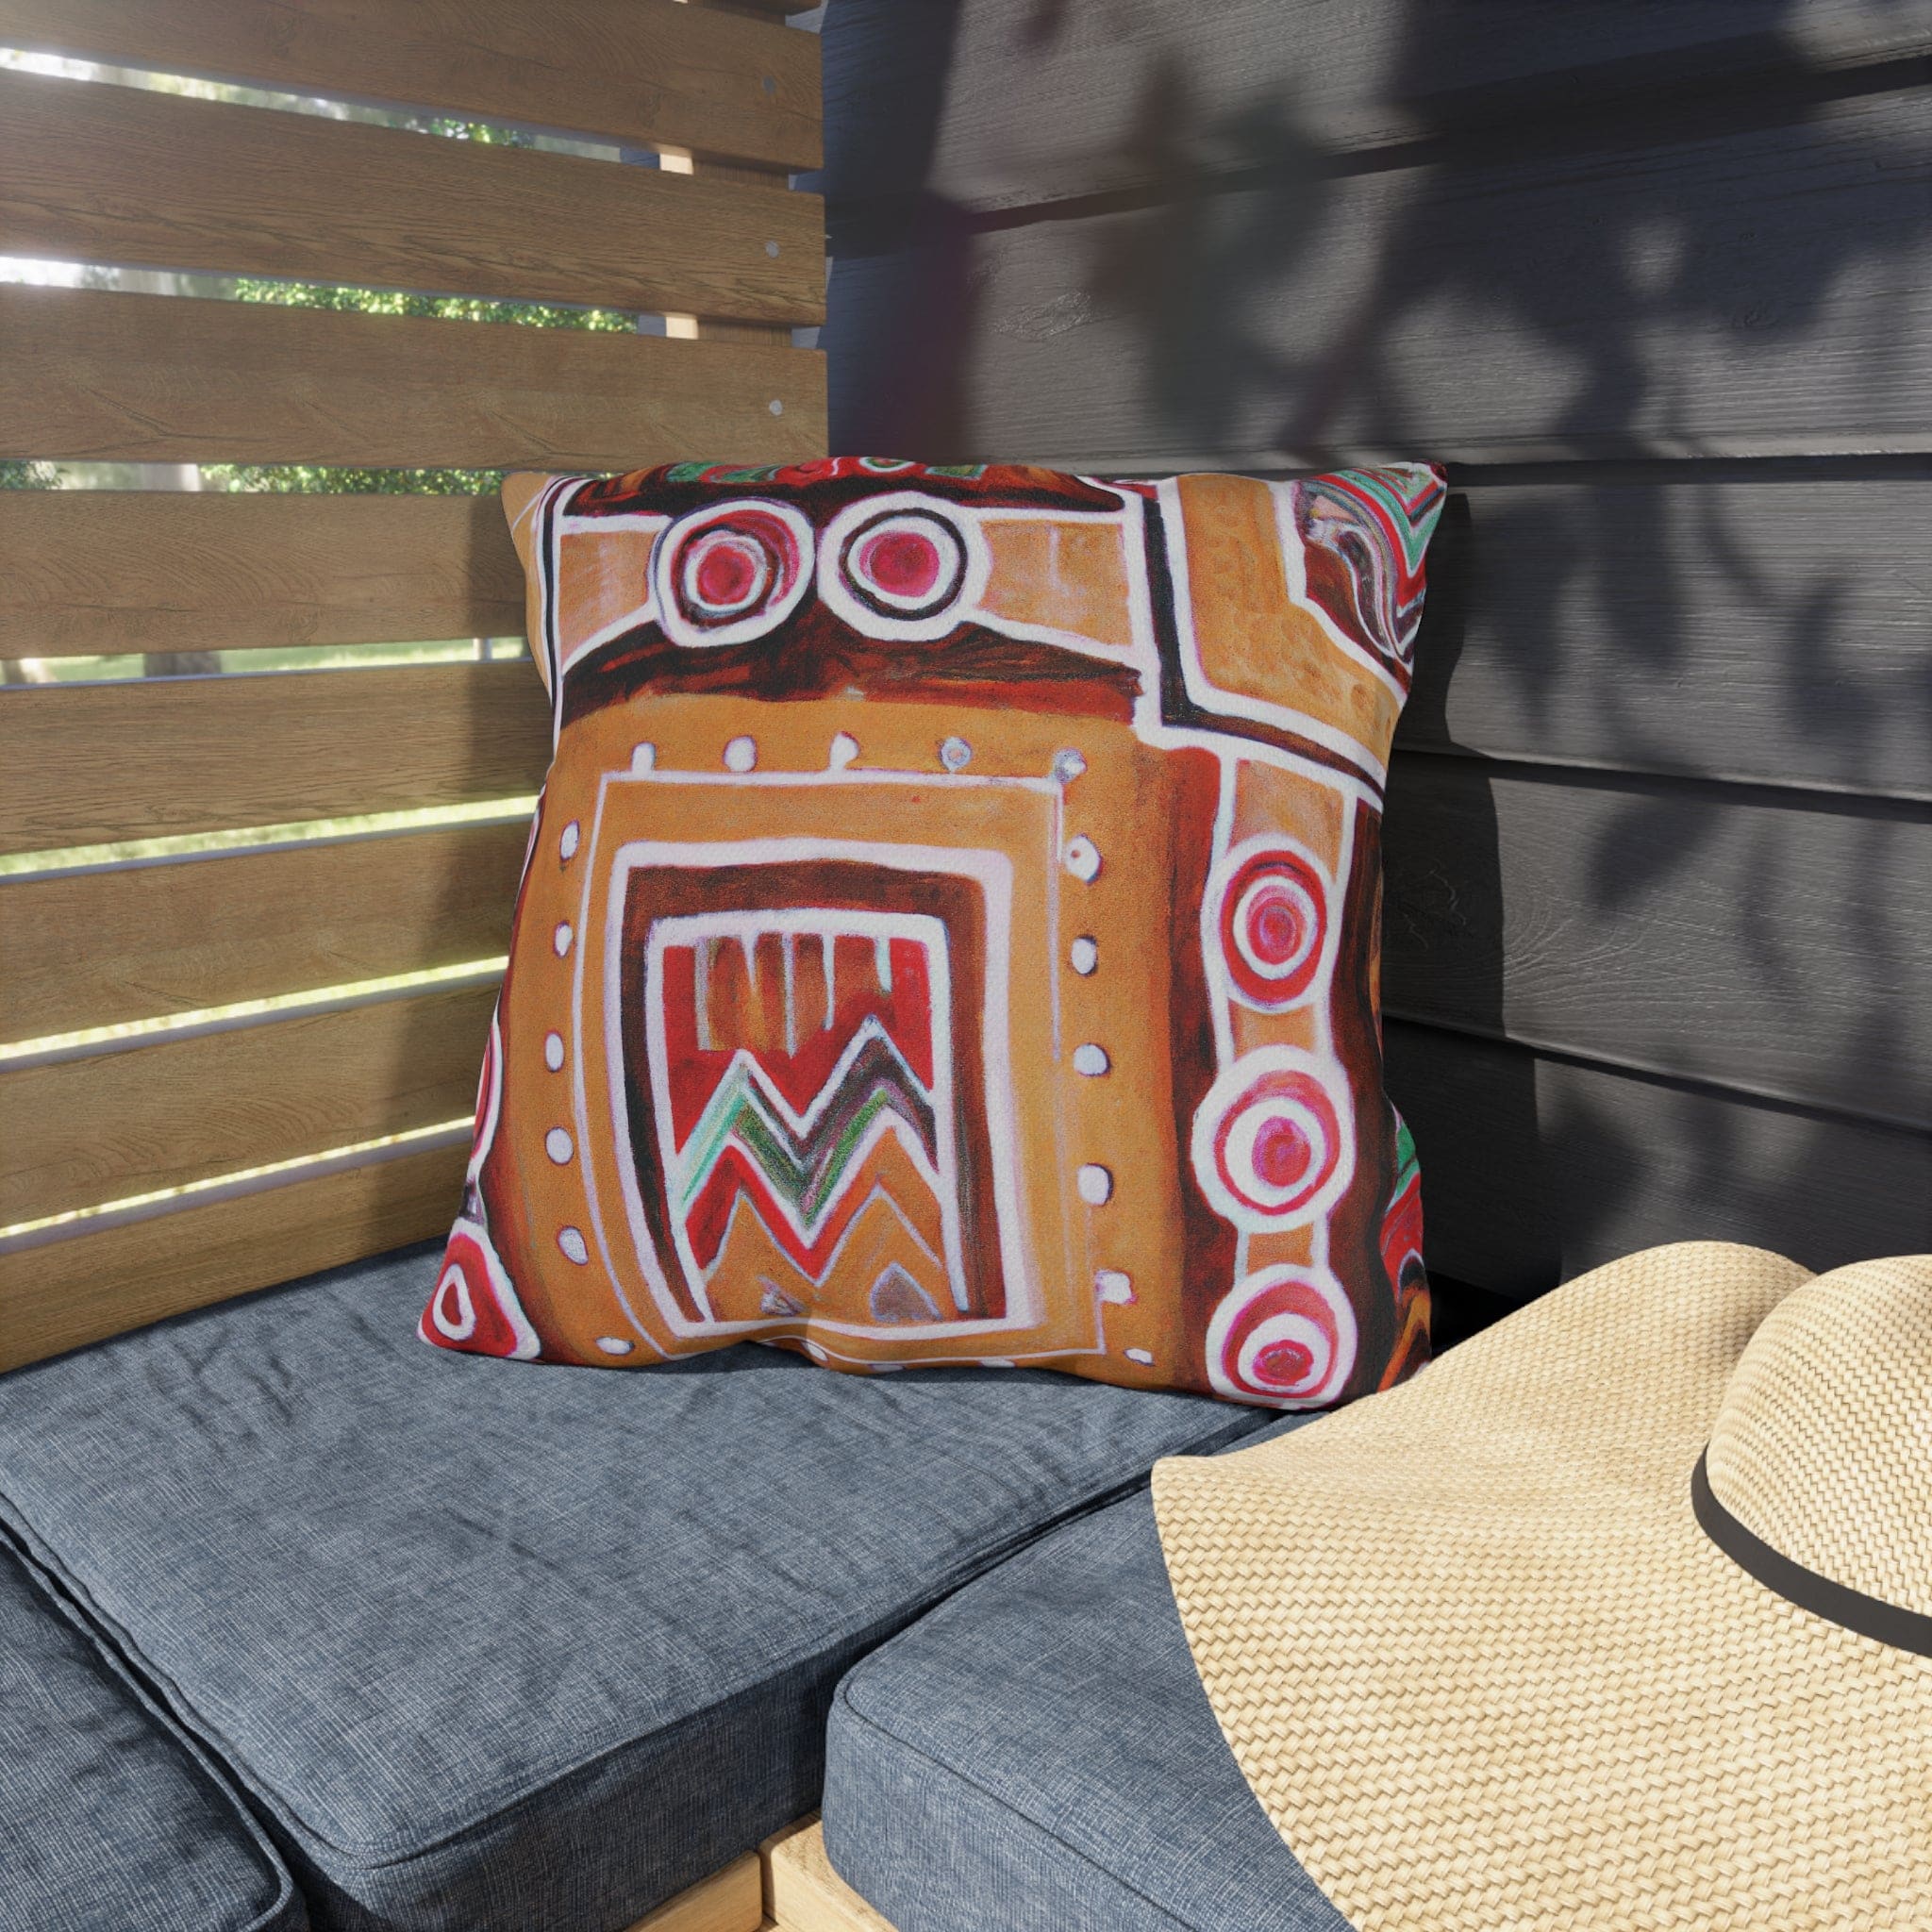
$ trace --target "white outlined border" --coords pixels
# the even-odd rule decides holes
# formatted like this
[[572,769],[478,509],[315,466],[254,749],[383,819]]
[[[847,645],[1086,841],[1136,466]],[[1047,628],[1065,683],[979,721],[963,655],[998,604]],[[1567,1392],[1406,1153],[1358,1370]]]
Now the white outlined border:
[[[683,1203],[690,1142],[675,1144],[668,1049],[664,960],[666,951],[721,941],[743,946],[749,958],[756,941],[772,932],[792,940],[858,938],[878,945],[908,940],[924,950],[931,1008],[928,1025],[935,1078],[927,1097],[934,1110],[936,1159],[929,1163],[924,1148],[909,1141],[908,1125],[893,1113],[880,1117],[849,1158],[855,1168],[864,1163],[882,1138],[896,1138],[941,1204],[943,1249],[941,1260],[956,1307],[964,1308],[967,1290],[959,1208],[950,958],[944,923],[931,915],[807,908],[727,910],[675,916],[654,922],[647,941],[644,992],[649,1070],[659,1166],[667,1180],[667,1208],[675,1243],[694,1298],[705,1305],[710,1279],[691,1247]],[[755,1056],[741,1047],[734,1056],[770,1110],[800,1138],[814,1128],[870,1038],[891,1038],[874,1024],[856,1033],[803,1114],[797,1112]],[[844,1189],[809,1224],[774,1193],[774,1204],[801,1241],[810,1246],[845,1195]],[[824,1274],[836,1265],[851,1228],[825,1262]]]
[[[1043,1295],[1027,1261],[1019,1158],[1020,1136],[1010,1061],[1009,1014],[1013,874],[1008,855],[992,850],[803,838],[690,842],[636,840],[619,846],[609,861],[604,952],[605,1072],[614,1115],[621,1115],[624,1086],[621,955],[628,875],[634,870],[674,867],[690,870],[742,869],[826,859],[851,861],[916,874],[941,874],[972,879],[983,891],[986,917],[985,1000],[981,1045],[988,1132],[1007,1313],[996,1320],[879,1328],[814,1317],[814,1329],[871,1339],[938,1339],[1037,1327],[1043,1318]],[[612,1118],[628,1245],[668,1330],[680,1338],[758,1333],[771,1322],[692,1322],[679,1309],[659,1264],[643,1208],[626,1117]],[[618,1278],[590,1169],[581,1169],[589,1213],[613,1280]],[[588,1133],[589,1105],[579,1060],[577,1108],[580,1131]],[[584,955],[579,954],[575,1002],[580,1040]],[[702,1307],[706,1289],[701,1274],[687,1283]]]

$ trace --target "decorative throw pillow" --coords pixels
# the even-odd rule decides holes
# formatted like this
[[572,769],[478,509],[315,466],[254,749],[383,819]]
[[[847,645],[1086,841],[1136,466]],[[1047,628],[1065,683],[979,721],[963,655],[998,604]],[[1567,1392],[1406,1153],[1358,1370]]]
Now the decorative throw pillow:
[[1406,466],[1282,484],[1218,474],[1116,484],[1033,469],[837,459],[775,469],[677,464],[615,479],[512,477],[504,493],[527,572],[532,647],[554,702],[555,755],[534,829],[483,1077],[466,1196],[421,1332],[436,1344],[527,1359],[635,1366],[748,1339],[785,1344],[841,1370],[1013,1362],[1297,1408],[1384,1387],[1426,1359],[1428,1309],[1414,1151],[1382,1088],[1377,992],[1381,792],[1423,599],[1424,548],[1444,499],[1440,471]]

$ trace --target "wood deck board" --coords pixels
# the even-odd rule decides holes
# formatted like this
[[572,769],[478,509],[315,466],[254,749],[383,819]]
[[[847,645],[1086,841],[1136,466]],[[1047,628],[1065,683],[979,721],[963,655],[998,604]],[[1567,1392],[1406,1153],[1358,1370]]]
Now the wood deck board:
[[[467,1146],[448,1146],[415,1152],[28,1246],[0,1250],[0,1372],[228,1298],[443,1233],[458,1208]],[[434,1283],[434,1265],[425,1261],[425,1298]]]
[[495,496],[333,496],[95,491],[0,491],[0,552],[9,562],[0,580],[0,658],[258,649],[521,635],[524,625],[524,576]]

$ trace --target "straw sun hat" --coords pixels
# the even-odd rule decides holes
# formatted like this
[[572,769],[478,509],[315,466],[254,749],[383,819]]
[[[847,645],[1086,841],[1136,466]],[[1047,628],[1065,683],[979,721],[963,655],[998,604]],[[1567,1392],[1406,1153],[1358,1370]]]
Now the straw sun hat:
[[1242,1771],[1290,1847],[1358,1932],[1516,1932],[1516,1928],[1840,1928],[1849,1932],[1925,1932],[1932,1927],[1932,1257],[1862,1263],[1819,1277],[1760,1250],[1701,1243],[1651,1251],[1583,1276],[1459,1347],[1408,1384],[1241,1455],[1159,1464],[1154,1488],[1167,1563],[1201,1677]]

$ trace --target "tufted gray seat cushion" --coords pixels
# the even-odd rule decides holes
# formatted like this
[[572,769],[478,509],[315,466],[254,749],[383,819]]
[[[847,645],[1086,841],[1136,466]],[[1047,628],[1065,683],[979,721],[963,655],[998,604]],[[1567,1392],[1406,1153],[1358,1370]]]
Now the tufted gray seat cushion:
[[437,1257],[422,1248],[203,1311],[0,1378],[0,1514],[244,1784],[281,1839],[320,1927],[617,1929],[819,1802],[825,1715],[836,1678],[858,1656],[1055,1523],[1138,1482],[1160,1454],[1230,1441],[1263,1420],[1251,1409],[1035,1373],[958,1369],[860,1379],[752,1346],[633,1373],[552,1368],[441,1353],[414,1337]]
[[287,1870],[222,1780],[129,1681],[35,1584],[11,1554],[0,1548],[0,1932],[300,1932],[308,1924]]
[[1289,1852],[1241,1776],[1200,1685],[1173,1600],[1148,1495],[1143,1491],[1055,1533],[961,1591],[855,1667],[839,1688],[830,1723],[824,1823],[827,1852],[838,1871],[902,1932],[1348,1932],[1347,1924]]

